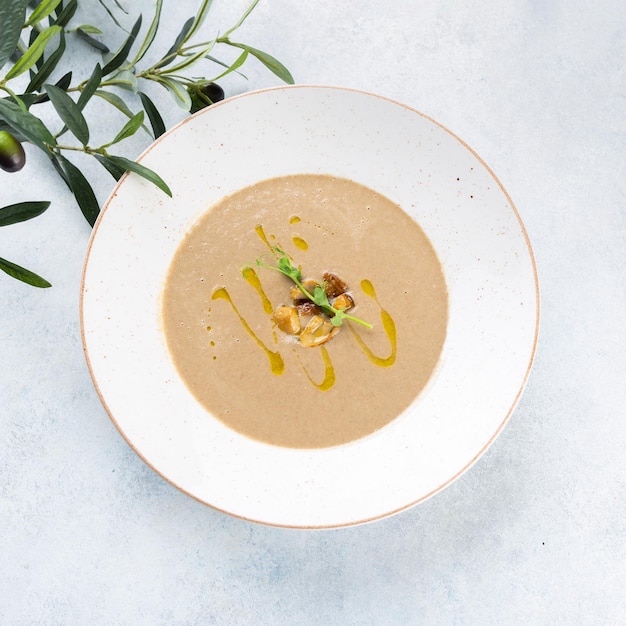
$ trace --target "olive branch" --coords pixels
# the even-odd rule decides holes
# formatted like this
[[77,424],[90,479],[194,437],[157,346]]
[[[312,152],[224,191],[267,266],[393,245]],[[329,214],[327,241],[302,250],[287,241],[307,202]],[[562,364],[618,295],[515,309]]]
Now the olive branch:
[[[172,45],[155,63],[142,67],[145,56],[152,46],[159,28],[163,1],[155,0],[155,12],[146,30],[142,28],[142,15],[138,15],[129,31],[124,28],[122,14],[129,15],[118,0],[100,0],[91,10],[104,12],[124,34],[121,44],[113,51],[102,41],[103,31],[90,24],[72,24],[80,0],[0,0],[0,91],[5,95],[0,100],[0,167],[7,172],[17,171],[25,165],[25,154],[21,144],[27,142],[44,152],[52,167],[68,187],[88,223],[93,226],[101,209],[90,183],[68,155],[78,152],[91,156],[117,181],[128,171],[141,176],[170,196],[172,192],[159,174],[137,162],[111,152],[116,145],[142,129],[155,139],[167,131],[162,115],[144,89],[147,80],[166,89],[179,107],[192,113],[223,99],[225,94],[217,81],[234,72],[241,74],[240,69],[252,56],[285,83],[293,84],[293,77],[284,65],[268,53],[231,39],[260,1],[254,0],[234,25],[218,36],[206,37],[202,28],[214,0],[201,0],[197,12],[186,20]],[[86,106],[92,98],[99,98],[122,113],[128,120],[111,140],[99,145],[91,145]],[[89,76],[77,81],[70,70],[53,83],[49,81],[54,72],[59,73],[69,44],[83,45],[99,57]],[[0,208],[0,227],[34,218],[44,212],[51,203],[47,201],[26,201]],[[51,283],[29,270],[0,257],[0,269],[17,279],[37,287],[49,287]],[[42,106],[52,107],[61,128],[54,133],[35,112]],[[233,48],[241,52],[232,63],[226,63],[214,55],[219,48]],[[187,71],[203,61],[211,71],[210,78],[189,77]],[[28,72],[28,82],[25,88],[13,88],[13,80],[19,77],[22,85]],[[74,140],[62,139],[69,132]]]

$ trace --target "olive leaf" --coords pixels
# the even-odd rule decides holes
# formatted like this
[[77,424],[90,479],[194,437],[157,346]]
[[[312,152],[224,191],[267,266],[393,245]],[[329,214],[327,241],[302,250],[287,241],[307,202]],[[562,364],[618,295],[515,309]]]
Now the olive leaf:
[[189,111],[192,103],[189,94],[181,82],[172,78],[164,76],[159,76],[159,83],[163,85],[172,95],[177,104],[184,110]]
[[57,7],[57,17],[52,23],[62,28],[65,28],[74,15],[77,9],[78,5],[77,0],[70,0],[70,2],[59,12]]
[[249,50],[244,50],[238,58],[234,61],[232,65],[228,66],[227,69],[217,76],[211,79],[211,82],[216,81],[225,76],[235,71],[244,64],[247,59],[249,55]]
[[155,139],[162,135],[166,129],[163,119],[158,110],[150,98],[144,92],[138,92],[141,101],[145,111],[150,121],[153,131],[153,135]]
[[21,266],[0,257],[0,269],[12,277],[17,279],[32,286],[43,288],[51,287],[51,283],[37,274]]
[[168,186],[155,172],[144,166],[136,162],[123,157],[106,154],[94,153],[94,156],[117,181],[128,171],[136,173],[155,185],[171,197],[172,193]]
[[[124,28],[121,24],[116,18],[113,12],[109,8],[103,1],[104,0],[98,0],[102,7],[105,9],[109,16],[115,24],[117,26],[122,30],[126,32]],[[122,7],[118,4],[117,6],[125,13],[127,13],[127,11]]]
[[248,8],[241,17],[236,24],[226,31],[223,35],[223,37],[228,38],[230,34],[232,34],[235,30],[239,29],[247,18],[252,12],[257,5],[260,0],[254,0],[249,6]]
[[158,29],[162,7],[162,0],[156,0],[155,14],[147,32],[143,42],[132,61],[130,62],[130,66],[135,66],[144,56],[152,44]]
[[[114,93],[102,89],[98,89],[93,93],[97,96],[107,101],[130,119],[136,114],[129,108],[121,97]],[[150,134],[149,130],[144,124],[143,128],[147,134]]]
[[102,70],[103,77],[111,73],[120,67],[126,60],[141,26],[142,18],[140,14],[137,20],[131,30],[131,32],[126,40],[118,50],[104,66]]
[[180,72],[180,70],[187,68],[194,64],[199,60],[205,57],[213,48],[217,40],[213,40],[199,50],[195,53],[185,57],[184,60],[168,69],[168,73]]
[[10,133],[14,136],[17,141],[22,142],[29,140],[25,137],[18,131],[13,127],[1,119],[0,120],[0,131],[5,131]]
[[51,204],[49,201],[32,201],[28,202],[22,202],[8,205],[0,209],[0,227],[22,222],[36,217],[42,214]]
[[168,55],[178,50],[181,45],[186,39],[188,35],[191,28],[195,21],[195,16],[191,16],[191,17],[187,19],[183,25],[172,46],[168,51],[167,55]]
[[7,80],[16,77],[33,67],[43,54],[46,46],[52,37],[61,31],[61,26],[55,25],[47,28],[40,32],[32,44],[14,66],[10,69],[5,78]]
[[12,101],[16,103],[22,111],[27,111],[38,99],[38,95],[33,93],[27,93],[19,95],[15,94],[12,98]]
[[[65,91],[69,88],[72,78],[72,71],[69,71],[60,78],[54,85]],[[49,100],[48,94],[44,92],[35,97],[34,103],[48,102]],[[32,94],[25,94],[28,95],[34,95]]]
[[271,55],[262,51],[247,45],[230,41],[229,39],[220,38],[218,41],[225,43],[231,46],[246,50],[253,56],[259,60],[262,64],[284,82],[288,84],[294,84],[294,78],[286,67]]
[[58,87],[64,90],[67,90],[71,83],[72,77],[72,72],[71,70],[64,75],[54,84]]
[[54,168],[58,172],[59,176],[64,182],[69,190],[72,191],[72,188],[68,177],[59,158],[60,154],[52,152],[54,153],[50,153],[50,160]]
[[98,89],[93,93],[97,96],[107,101],[125,115],[131,119],[134,115],[125,102],[121,97],[114,93],[106,91],[102,89]]
[[202,0],[200,7],[187,32],[183,37],[181,43],[185,43],[191,39],[201,27],[205,20],[212,6],[213,0]]
[[120,0],[113,0],[117,7],[119,9],[126,14],[128,14],[128,12],[124,7],[119,1]]
[[177,52],[185,39],[194,22],[195,18],[193,16],[187,19],[176,38],[174,43],[162,58],[154,67],[154,69],[159,69],[172,63],[177,56]]
[[287,84],[294,84],[294,79],[290,72],[283,64],[270,54],[254,48],[247,46],[245,48],[264,65],[268,69],[284,82]]
[[16,49],[19,41],[26,14],[26,8],[27,4],[26,0],[0,0],[0,69],[4,66]]
[[106,155],[106,157],[110,162],[118,167],[137,174],[155,185],[165,193],[171,197],[172,193],[169,187],[158,174],[146,167],[136,162],[124,157],[110,155]]
[[53,13],[59,4],[61,4],[62,0],[43,0],[34,10],[26,22],[25,26],[33,26]]
[[[211,55],[208,54],[204,57],[206,58],[212,62],[225,68],[227,68],[231,67],[229,64],[225,63],[217,58]],[[246,75],[245,75],[237,69],[235,72],[242,77],[247,80],[247,79]],[[217,78],[212,79],[217,81]]]
[[108,53],[110,51],[108,47],[103,43],[93,37],[81,28],[77,28],[75,32],[79,37],[90,45],[104,54]]
[[74,29],[74,31],[80,30],[84,32],[85,33],[93,35],[102,35],[103,33],[100,29],[96,27],[89,24],[82,24]]
[[45,88],[52,103],[60,118],[74,135],[83,145],[87,145],[89,141],[89,127],[79,107],[69,95],[65,91],[54,85],[46,84]]
[[106,148],[119,142],[133,135],[142,126],[144,118],[144,112],[140,111],[132,117],[118,133],[112,141],[101,146],[101,149]]
[[54,70],[58,64],[64,53],[66,48],[65,32],[61,30],[59,33],[60,37],[59,45],[49,57],[45,61],[41,66],[36,74],[32,78],[26,89],[26,92],[38,91]]
[[120,179],[126,172],[126,168],[111,160],[109,156],[104,154],[94,153],[93,155],[96,159],[113,177],[116,181]]
[[100,85],[102,80],[102,73],[100,64],[97,63],[90,77],[81,92],[77,102],[78,108],[82,111]]
[[66,181],[75,197],[78,204],[85,218],[92,227],[94,225],[100,210],[99,205],[92,187],[83,174],[75,165],[62,155],[58,154],[57,157],[64,172],[66,177]]
[[[29,36],[28,43],[27,47],[31,47],[37,38],[38,35],[40,31],[38,29],[32,28],[30,31]],[[38,58],[35,64],[38,69],[43,62],[43,60],[39,59]],[[34,76],[34,73],[31,69],[31,78],[33,74]]]

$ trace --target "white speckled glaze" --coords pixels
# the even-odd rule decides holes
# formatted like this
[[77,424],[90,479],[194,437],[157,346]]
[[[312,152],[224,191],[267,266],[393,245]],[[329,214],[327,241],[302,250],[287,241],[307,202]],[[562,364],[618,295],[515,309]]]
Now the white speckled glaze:
[[[188,494],[213,507],[239,517],[273,525],[307,528],[344,526],[377,519],[416,504],[450,484],[484,452],[502,428],[517,403],[529,373],[537,341],[539,306],[537,275],[529,240],[513,203],[492,172],[466,144],[428,117],[384,97],[335,87],[294,86],[259,91],[232,98],[192,116],[155,142],[139,160],[162,174],[174,192],[171,199],[136,175],[126,175],[111,195],[94,230],[84,270],[81,311],[84,347],[94,383],[112,420],[135,451],[158,473]],[[227,194],[260,180],[294,173],[325,173],[349,178],[379,191],[400,205],[428,234],[441,260],[449,287],[450,319],[442,359],[428,387],[402,416],[375,434],[347,445],[319,450],[282,449],[250,440],[228,429],[200,406],[180,380],[167,352],[160,323],[160,297],[167,268],[182,237],[201,214]],[[400,242],[389,242],[390,255]]]

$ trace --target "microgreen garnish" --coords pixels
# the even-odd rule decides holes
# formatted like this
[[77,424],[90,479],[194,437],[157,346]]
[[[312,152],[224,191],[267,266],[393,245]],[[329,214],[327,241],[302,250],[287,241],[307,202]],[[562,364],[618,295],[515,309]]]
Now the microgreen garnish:
[[319,307],[330,319],[333,326],[341,326],[344,320],[349,320],[371,329],[373,325],[361,319],[351,315],[340,309],[335,309],[329,301],[328,296],[323,286],[316,285],[312,293],[302,284],[302,273],[300,269],[292,264],[291,260],[287,254],[277,246],[272,248],[277,258],[277,265],[271,265],[265,262],[262,258],[258,258],[255,262],[256,267],[262,267],[279,272],[290,278],[308,299]]

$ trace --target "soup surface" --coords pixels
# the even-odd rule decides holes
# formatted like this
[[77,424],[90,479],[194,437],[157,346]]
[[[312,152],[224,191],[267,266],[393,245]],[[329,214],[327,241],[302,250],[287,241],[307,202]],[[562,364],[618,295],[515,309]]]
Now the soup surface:
[[[168,348],[182,379],[199,402],[215,417],[243,435],[274,445],[298,448],[321,448],[347,443],[375,432],[399,416],[424,388],[437,365],[446,336],[448,300],[444,274],[433,247],[421,228],[400,207],[376,192],[347,179],[309,174],[281,177],[261,182],[231,195],[207,211],[184,238],[170,266],[163,294],[163,324]],[[277,266],[281,251],[287,254],[293,266],[301,268],[302,276],[321,282],[324,272],[330,272],[344,280],[355,306],[347,312],[373,325],[371,329],[352,321],[344,321],[332,337],[320,346],[304,347],[297,337],[284,333],[276,324],[274,312],[279,305],[291,305],[292,279],[266,266]]]

